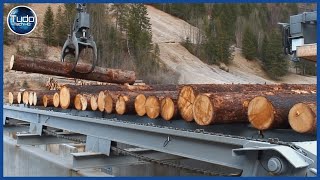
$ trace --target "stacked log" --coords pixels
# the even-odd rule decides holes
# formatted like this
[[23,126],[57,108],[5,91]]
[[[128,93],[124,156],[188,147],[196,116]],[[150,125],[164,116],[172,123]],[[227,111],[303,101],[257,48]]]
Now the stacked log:
[[301,84],[272,84],[268,85],[258,84],[201,84],[197,85],[193,84],[194,85],[184,85],[179,92],[178,99],[177,104],[178,102],[178,109],[182,118],[187,121],[193,121],[193,104],[198,94],[203,93],[207,93],[230,92],[248,92],[253,91],[251,92],[266,91],[275,92],[286,91],[289,93],[299,94],[303,94],[316,93],[316,85],[312,84],[313,85]]
[[[61,76],[65,77],[98,81],[104,83],[95,85],[83,83],[76,85],[66,84],[58,87],[59,91],[35,91],[29,90],[22,92],[9,92],[8,101],[11,104],[17,104],[22,102],[27,105],[51,107],[60,107],[63,109],[74,108],[80,111],[88,110],[105,112],[109,114],[116,113],[120,115],[129,114],[135,114],[139,116],[146,116],[151,119],[155,119],[161,116],[166,121],[181,118],[188,122],[194,121],[200,125],[207,125],[219,123],[250,123],[255,128],[261,130],[265,130],[273,128],[286,128],[290,126],[295,131],[301,133],[314,133],[316,129],[316,85],[290,84],[210,84],[164,85],[131,85],[136,81],[135,72],[116,69],[109,69],[97,67],[90,73],[83,74],[72,71],[73,65],[72,63],[54,61],[18,56],[12,56],[10,63],[10,69],[13,70]],[[80,64],[76,67],[78,71],[86,71],[90,69],[92,65]],[[46,85],[52,89],[56,89],[57,83],[52,80]]]
[[170,120],[178,118],[179,114],[178,111],[177,100],[176,98],[166,97],[160,101],[161,107],[160,111],[161,113],[161,117],[165,120],[170,121]]
[[24,91],[22,94],[22,100],[23,104],[28,105],[29,101],[29,92],[28,91]]
[[297,132],[300,133],[315,133],[317,128],[317,124],[316,126],[317,120],[317,112],[316,107],[317,109],[316,103],[312,102],[305,102],[303,103],[298,103],[296,104],[290,109],[288,117],[289,123],[292,129]]
[[21,92],[9,92],[8,95],[8,100],[9,104],[20,104],[21,102]]
[[33,91],[33,97],[32,104],[35,106],[43,106],[44,104],[43,100],[43,96],[48,95],[55,95],[53,94],[59,91],[51,90],[39,90],[37,91]]
[[275,95],[258,96],[252,99],[249,104],[248,109],[248,118],[252,126],[260,130],[265,130],[273,128],[285,128],[289,127],[288,116],[290,110],[295,104],[303,102],[314,102],[315,104],[316,98],[316,94],[304,94],[300,95],[292,94],[279,94]]

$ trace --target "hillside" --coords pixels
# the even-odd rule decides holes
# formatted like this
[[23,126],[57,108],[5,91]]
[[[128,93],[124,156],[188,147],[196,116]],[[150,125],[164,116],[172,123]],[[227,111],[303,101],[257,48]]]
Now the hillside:
[[[208,65],[204,63],[198,58],[193,55],[179,43],[184,41],[186,37],[190,37],[190,32],[198,32],[197,28],[180,19],[170,15],[151,6],[147,6],[148,14],[149,14],[152,31],[152,42],[159,44],[160,54],[160,61],[179,75],[179,83],[282,83],[316,83],[316,77],[311,77],[301,76],[291,72],[279,81],[274,81],[268,78],[258,62],[254,61],[247,61],[241,54],[241,49],[236,49],[234,53],[232,62],[229,66],[229,72],[224,71],[215,65]],[[42,89],[44,86],[49,76],[29,73],[8,71],[8,65],[11,55],[16,53],[16,45],[5,46],[4,47],[4,82],[5,96],[8,89],[19,89],[26,81],[29,88],[36,89]],[[34,9],[38,16],[39,24],[35,34],[40,34],[41,27],[45,10],[49,4],[28,4]],[[45,58],[52,60],[59,60],[60,54],[60,47],[48,47],[40,44],[38,45],[45,47],[47,53]],[[16,44],[28,46],[31,40],[25,37],[21,37],[16,43]],[[54,12],[57,10],[59,4],[50,4]],[[60,79],[60,81],[66,81],[73,82],[73,80]]]
[[180,74],[179,83],[316,83],[316,77],[310,77],[302,76],[292,73],[291,72],[280,81],[274,81],[268,78],[258,62],[247,61],[241,54],[241,49],[236,49],[234,53],[234,57],[231,64],[229,66],[229,72],[221,70],[218,66],[212,65],[210,66],[204,63],[198,58],[192,54],[179,43],[184,41],[186,37],[190,36],[188,32],[192,32],[197,31],[197,28],[180,19],[170,15],[151,6],[148,6],[148,12],[152,26],[153,43],[159,43],[160,51],[160,57],[163,62],[174,70]]

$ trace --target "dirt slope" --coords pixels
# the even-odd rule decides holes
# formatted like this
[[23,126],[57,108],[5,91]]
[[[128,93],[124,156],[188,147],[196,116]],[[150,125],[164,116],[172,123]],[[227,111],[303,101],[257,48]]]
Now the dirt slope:
[[193,42],[197,40],[195,33],[199,30],[186,22],[170,15],[151,6],[147,6],[149,16],[152,27],[153,39],[152,37],[153,42],[159,44],[160,52],[160,59],[168,66],[180,74],[179,82],[180,84],[187,83],[278,83],[282,82],[289,83],[316,83],[316,77],[306,77],[290,73],[280,81],[278,82],[270,80],[257,62],[251,62],[242,57],[240,49],[236,49],[234,53],[234,57],[233,61],[229,67],[229,72],[224,71],[216,66],[210,66],[202,62],[201,60],[194,56],[179,43],[188,37]]

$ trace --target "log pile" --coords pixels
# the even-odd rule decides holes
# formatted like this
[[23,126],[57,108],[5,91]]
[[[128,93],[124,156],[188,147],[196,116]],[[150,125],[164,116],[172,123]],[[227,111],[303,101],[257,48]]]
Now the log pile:
[[197,84],[175,85],[148,85],[144,84],[132,85],[135,80],[134,72],[118,70],[97,68],[92,73],[84,75],[70,72],[70,65],[57,62],[43,60],[43,61],[17,56],[13,56],[10,63],[10,69],[29,72],[56,75],[108,82],[113,83],[87,84],[74,85],[68,84],[57,85],[52,79],[47,87],[59,87],[52,90],[32,90],[28,89],[24,91],[14,92],[9,92],[8,101],[9,104],[24,104],[28,106],[36,106],[53,107],[65,109],[69,109],[73,108],[79,111],[100,111],[101,113],[123,115],[128,114],[140,116],[148,116],[150,120],[161,119],[168,121],[183,119],[187,123],[194,123],[203,126],[226,123],[247,123],[254,128],[260,130],[266,130],[276,128],[290,128],[299,133],[315,133],[316,129],[316,84],[298,84]]

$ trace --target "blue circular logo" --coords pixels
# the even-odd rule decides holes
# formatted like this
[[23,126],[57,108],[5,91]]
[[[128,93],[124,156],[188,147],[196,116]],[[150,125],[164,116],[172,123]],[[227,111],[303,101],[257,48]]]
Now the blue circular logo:
[[26,6],[16,6],[18,7],[14,7],[9,13],[7,17],[7,23],[10,30],[14,33],[20,35],[26,35],[32,32],[35,28],[37,24],[37,17],[34,11],[30,8]]

